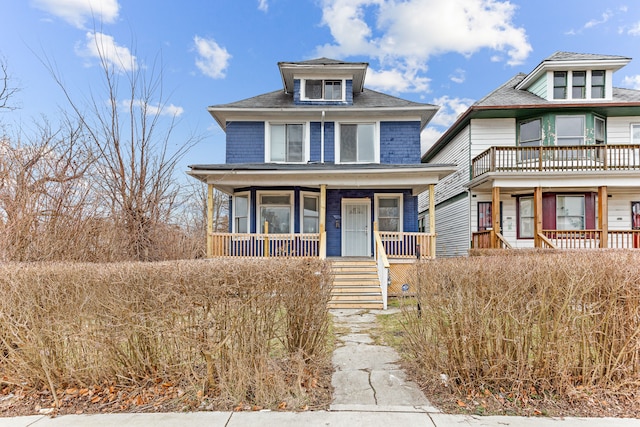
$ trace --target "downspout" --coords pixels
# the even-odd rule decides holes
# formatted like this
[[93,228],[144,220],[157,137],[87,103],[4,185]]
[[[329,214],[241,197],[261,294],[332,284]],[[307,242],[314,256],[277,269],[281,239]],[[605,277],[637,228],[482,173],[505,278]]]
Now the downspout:
[[320,161],[323,165],[324,161],[324,150],[325,146],[324,142],[325,124],[324,125],[325,117],[325,112],[323,109],[321,117],[321,156]]

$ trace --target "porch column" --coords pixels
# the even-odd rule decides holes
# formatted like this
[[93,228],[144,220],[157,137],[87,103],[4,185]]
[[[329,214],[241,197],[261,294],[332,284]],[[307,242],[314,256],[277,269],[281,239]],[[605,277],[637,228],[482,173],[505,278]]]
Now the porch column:
[[501,232],[500,225],[500,187],[492,187],[492,204],[491,208],[492,218],[492,234],[491,232],[492,240],[492,248],[497,249],[501,248],[500,240],[497,234]]
[[429,248],[430,252],[429,255],[433,260],[436,256],[436,239],[435,210],[435,184],[430,184],[429,187],[429,230],[432,235]]
[[541,235],[543,230],[543,224],[542,195],[542,191],[541,187],[535,187],[534,190],[534,247],[538,248],[542,247],[542,243],[539,235]]
[[211,258],[213,255],[213,242],[212,238],[213,228],[213,221],[214,199],[214,184],[207,184],[207,223],[206,254],[207,258]]
[[598,189],[598,227],[601,231],[600,242],[600,248],[608,248],[608,194],[606,186],[600,186]]
[[326,258],[326,242],[327,241],[323,242],[323,235],[326,236],[325,231],[326,233],[326,184],[320,184],[320,195],[319,218],[319,222],[320,242],[325,244],[320,244],[319,249],[319,256],[322,260]]

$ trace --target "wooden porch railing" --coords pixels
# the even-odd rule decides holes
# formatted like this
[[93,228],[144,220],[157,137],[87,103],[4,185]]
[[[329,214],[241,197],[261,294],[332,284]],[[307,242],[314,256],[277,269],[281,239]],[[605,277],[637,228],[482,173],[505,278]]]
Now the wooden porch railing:
[[557,248],[569,249],[600,248],[601,230],[543,230],[542,234]]
[[211,253],[213,257],[318,257],[320,254],[320,233],[298,234],[267,234],[211,233]]
[[472,248],[479,249],[492,249],[494,246],[493,242],[497,240],[500,249],[512,249],[512,247],[502,234],[498,232],[494,233],[494,230],[483,230],[485,231],[473,232],[472,235]]
[[415,232],[393,232],[379,231],[380,238],[386,254],[387,258],[413,258],[422,259],[431,258],[432,248],[435,248],[435,234]]
[[640,230],[608,230],[608,248],[633,249],[640,249]]
[[524,172],[547,171],[580,171],[603,170],[640,170],[640,144],[620,144],[612,145],[606,144],[604,145],[546,146],[524,147],[520,146],[502,147],[491,147],[474,158],[472,162],[472,177],[475,178],[489,172],[507,172],[520,171]]
[[[539,235],[542,247],[547,248],[591,249],[600,248],[600,241],[602,237],[602,230],[545,230]],[[608,248],[619,249],[640,249],[640,230],[608,230]],[[491,249],[493,239],[491,230],[472,232],[472,247],[479,249]],[[502,238],[502,248],[512,247]]]

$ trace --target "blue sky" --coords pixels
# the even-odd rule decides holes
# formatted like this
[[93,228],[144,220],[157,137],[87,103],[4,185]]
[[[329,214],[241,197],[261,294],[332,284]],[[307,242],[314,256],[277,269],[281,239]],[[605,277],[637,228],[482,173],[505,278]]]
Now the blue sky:
[[104,45],[111,61],[147,71],[161,57],[165,94],[170,94],[163,120],[176,116],[179,121],[171,143],[178,146],[191,132],[204,136],[201,142],[189,151],[180,166],[184,171],[189,163],[224,163],[224,135],[205,109],[209,105],[231,102],[283,88],[276,62],[326,57],[370,63],[365,86],[407,99],[439,105],[441,109],[422,136],[425,149],[471,104],[519,72],[530,72],[540,61],[556,51],[624,55],[636,59],[616,74],[614,86],[640,89],[640,5],[637,1],[547,0],[309,0],[1,0],[3,15],[0,27],[0,55],[8,67],[12,83],[21,89],[12,102],[21,108],[0,114],[0,121],[9,127],[30,129],[34,118],[45,116],[56,121],[58,108],[67,106],[61,92],[41,62],[45,57],[54,63],[65,82],[77,96],[86,96],[101,84],[100,72],[93,48],[96,39]]

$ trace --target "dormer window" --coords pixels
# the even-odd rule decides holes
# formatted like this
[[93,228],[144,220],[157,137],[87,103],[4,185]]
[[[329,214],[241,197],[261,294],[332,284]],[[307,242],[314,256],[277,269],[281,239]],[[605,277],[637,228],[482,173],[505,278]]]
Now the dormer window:
[[553,82],[553,99],[566,99],[567,95],[566,91],[567,87],[567,71],[557,71],[552,74],[554,75]]
[[591,73],[591,98],[605,98],[605,70],[593,70]]
[[303,97],[309,100],[326,100],[328,101],[343,100],[343,84],[342,80],[332,80],[310,79],[306,79],[304,86],[305,92]]
[[586,98],[586,71],[572,71],[572,99],[582,99]]

